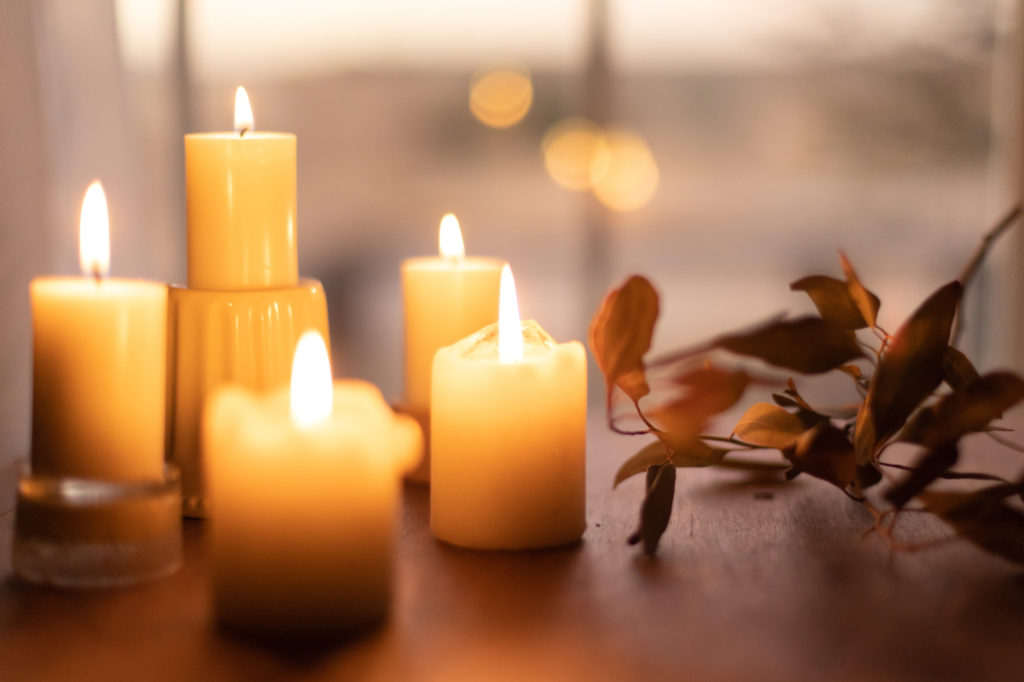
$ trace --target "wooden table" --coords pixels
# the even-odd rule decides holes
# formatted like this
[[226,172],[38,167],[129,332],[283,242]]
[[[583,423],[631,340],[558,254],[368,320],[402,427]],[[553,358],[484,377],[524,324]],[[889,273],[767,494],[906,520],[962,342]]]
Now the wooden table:
[[[395,601],[389,624],[373,633],[329,647],[300,648],[243,639],[219,630],[210,617],[204,523],[187,521],[185,567],[172,578],[129,589],[80,594],[28,586],[9,578],[14,468],[0,476],[0,642],[0,680],[242,679],[419,680],[1024,680],[1024,570],[957,541],[925,552],[890,557],[885,545],[875,534],[861,538],[871,519],[863,509],[826,484],[802,476],[791,484],[731,471],[689,470],[681,472],[673,522],[657,560],[646,559],[624,543],[635,522],[640,478],[611,491],[610,480],[618,463],[643,443],[610,435],[595,422],[589,432],[588,529],[582,543],[568,548],[530,553],[476,553],[440,545],[429,534],[427,490],[408,487],[397,542]],[[910,539],[946,535],[943,525],[921,515],[909,515],[900,523]],[[998,458],[1013,473],[1024,464],[1022,455],[990,446],[983,437],[969,445],[977,457]]]

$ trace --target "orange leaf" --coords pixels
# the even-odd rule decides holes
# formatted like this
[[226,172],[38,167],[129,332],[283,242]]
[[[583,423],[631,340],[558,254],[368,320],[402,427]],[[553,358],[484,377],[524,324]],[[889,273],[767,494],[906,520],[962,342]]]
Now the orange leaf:
[[849,261],[841,251],[839,257],[846,277],[849,294],[868,327],[874,327],[876,323],[877,313],[880,307],[880,299],[864,287]]
[[589,333],[589,344],[599,367],[604,374],[609,395],[613,387],[617,385],[635,402],[650,391],[646,379],[643,358],[650,347],[655,323],[659,313],[659,296],[648,280],[640,276],[632,276],[622,287],[613,290],[607,295],[591,322]]
[[681,397],[651,410],[650,414],[661,430],[655,434],[675,451],[685,451],[693,447],[693,442],[705,427],[710,417],[728,409],[739,401],[750,381],[749,375],[742,371],[733,372],[720,370],[713,367],[702,367],[683,374],[675,378],[675,383],[688,389]]

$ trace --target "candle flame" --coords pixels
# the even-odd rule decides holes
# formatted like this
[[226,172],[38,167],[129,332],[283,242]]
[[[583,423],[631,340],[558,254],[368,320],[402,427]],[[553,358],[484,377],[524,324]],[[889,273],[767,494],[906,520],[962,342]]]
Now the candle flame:
[[106,197],[101,183],[97,179],[89,185],[84,197],[81,210],[79,239],[80,243],[80,266],[83,274],[99,278],[104,276],[109,272],[110,256],[109,215]]
[[244,87],[240,86],[236,89],[235,98],[234,121],[235,131],[242,135],[254,129],[254,117],[249,99]]
[[500,283],[498,333],[498,347],[499,359],[501,363],[514,363],[523,361],[523,340],[518,303],[514,280],[510,267],[506,264],[502,269]]
[[448,213],[443,216],[440,224],[439,235],[439,251],[441,256],[448,258],[461,258],[465,256],[465,249],[460,227],[457,219],[454,214]]
[[290,411],[293,422],[303,428],[310,428],[325,421],[331,413],[333,406],[333,386],[330,365],[326,346],[322,335],[315,331],[307,331],[300,338],[296,347],[292,366],[290,400]]

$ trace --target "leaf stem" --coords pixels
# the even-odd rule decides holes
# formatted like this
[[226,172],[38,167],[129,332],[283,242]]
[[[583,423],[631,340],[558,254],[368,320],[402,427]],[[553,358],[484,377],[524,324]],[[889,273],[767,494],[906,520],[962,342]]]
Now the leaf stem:
[[986,436],[998,443],[1018,452],[1024,453],[1024,446],[1002,437],[991,431],[985,431]]
[[[947,471],[937,475],[937,478],[949,480],[976,480],[993,481],[1005,483],[1010,483],[1009,481],[996,475],[977,472],[961,472]],[[879,465],[904,471],[914,472],[918,471],[918,468],[906,465],[879,461]]]
[[723,442],[741,446],[749,450],[764,449],[770,449],[755,444],[743,441],[733,436],[725,437],[709,435],[699,435],[698,438],[716,442]]

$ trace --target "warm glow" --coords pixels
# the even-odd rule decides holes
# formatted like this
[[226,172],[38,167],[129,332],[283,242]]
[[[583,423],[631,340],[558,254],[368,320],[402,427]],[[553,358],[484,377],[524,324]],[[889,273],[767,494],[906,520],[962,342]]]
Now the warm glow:
[[629,211],[641,208],[651,200],[659,185],[659,171],[655,160],[645,140],[632,132],[612,129],[605,134],[605,143],[596,153],[590,167],[591,185],[595,197],[608,208],[618,211]]
[[524,68],[499,68],[480,72],[473,80],[470,92],[470,110],[478,120],[489,127],[506,128],[518,123],[528,112],[531,106],[533,97],[533,88],[530,73]]
[[514,363],[523,361],[523,340],[517,296],[513,277],[510,267],[506,264],[502,270],[500,284],[498,332],[498,343],[499,359],[501,363]]
[[83,274],[99,277],[105,276],[109,271],[110,255],[109,218],[107,202],[103,188],[97,179],[89,185],[83,200],[80,218],[80,266]]
[[249,99],[244,87],[239,86],[236,91],[235,98],[234,121],[234,130],[241,134],[254,130],[254,117]]
[[330,415],[333,405],[333,385],[327,349],[323,337],[317,331],[307,331],[300,338],[295,350],[291,377],[290,410],[293,421],[300,427],[309,428],[325,421]]
[[443,216],[440,224],[439,235],[439,249],[440,255],[446,258],[462,258],[465,254],[465,249],[460,227],[457,219],[452,213],[448,213]]
[[605,139],[600,128],[591,121],[580,118],[569,118],[554,124],[545,135],[541,144],[546,169],[551,178],[562,187],[574,191],[584,191],[591,189],[591,167],[595,158],[605,145]]

